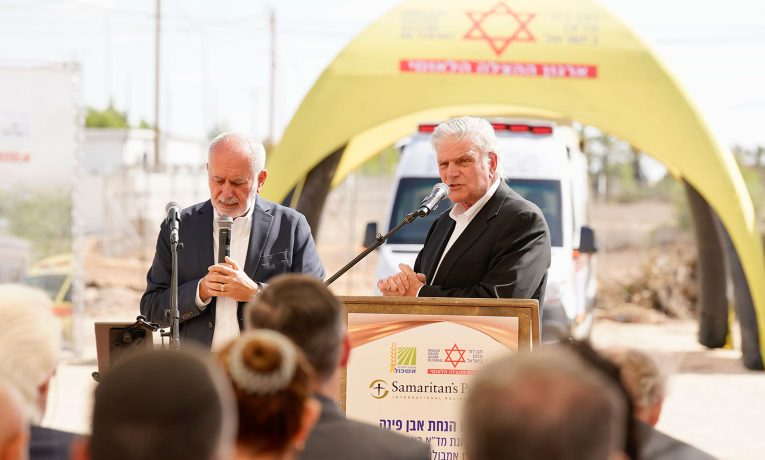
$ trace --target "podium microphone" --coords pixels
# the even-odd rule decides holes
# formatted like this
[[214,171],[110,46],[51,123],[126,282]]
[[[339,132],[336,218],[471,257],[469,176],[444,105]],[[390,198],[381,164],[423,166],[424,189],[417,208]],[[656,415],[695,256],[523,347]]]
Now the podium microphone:
[[438,183],[433,188],[429,196],[423,200],[418,211],[418,217],[424,217],[428,215],[436,209],[439,202],[448,196],[449,188],[445,183]]
[[218,244],[218,259],[217,263],[225,263],[225,257],[230,255],[231,231],[233,224],[233,220],[230,216],[222,215],[216,219],[219,227]]
[[167,220],[170,227],[170,240],[173,242],[179,242],[179,234],[180,212],[179,205],[175,202],[169,202],[166,206],[165,210],[167,215]]
[[179,240],[180,212],[179,205],[175,202],[171,202],[166,205],[167,220],[170,230],[171,273],[170,288],[170,306],[169,310],[170,324],[170,330],[167,334],[170,338],[170,349],[180,349],[180,342],[179,329],[180,315],[178,307],[178,252],[183,249],[183,245]]

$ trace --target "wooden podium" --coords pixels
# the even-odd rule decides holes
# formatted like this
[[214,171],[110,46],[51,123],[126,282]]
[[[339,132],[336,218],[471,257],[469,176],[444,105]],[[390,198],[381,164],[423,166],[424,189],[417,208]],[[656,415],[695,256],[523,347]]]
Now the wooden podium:
[[[455,316],[480,316],[518,318],[518,339],[517,350],[521,351],[530,350],[540,345],[540,331],[538,301],[531,299],[503,299],[487,298],[483,299],[469,298],[405,297],[356,296],[340,296],[339,300],[345,304],[348,316],[359,313],[368,314],[436,315]],[[354,346],[352,335],[352,346]]]
[[347,310],[347,324],[351,347],[351,354],[341,388],[341,404],[349,417],[371,423],[429,443],[434,453],[444,453],[442,458],[462,458],[462,430],[460,419],[463,401],[468,394],[472,377],[485,363],[508,353],[532,351],[540,345],[538,301],[534,300],[386,297],[340,297]]

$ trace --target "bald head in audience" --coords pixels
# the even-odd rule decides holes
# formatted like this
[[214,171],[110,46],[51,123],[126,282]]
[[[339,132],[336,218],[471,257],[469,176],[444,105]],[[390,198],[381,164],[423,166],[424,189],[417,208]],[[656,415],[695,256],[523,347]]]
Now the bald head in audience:
[[0,379],[0,460],[19,460],[26,459],[28,438],[28,427],[20,399],[12,388],[5,385]]
[[473,460],[612,460],[626,458],[622,450],[626,419],[625,406],[614,385],[586,365],[572,352],[556,347],[550,347],[538,352],[515,354],[488,365],[476,376],[464,407],[467,454]]

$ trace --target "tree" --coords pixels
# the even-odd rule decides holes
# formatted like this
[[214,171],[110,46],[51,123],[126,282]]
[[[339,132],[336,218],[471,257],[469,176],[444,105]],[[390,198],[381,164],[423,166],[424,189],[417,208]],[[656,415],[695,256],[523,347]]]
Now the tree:
[[30,242],[36,259],[71,251],[71,221],[72,202],[70,191],[39,189],[34,190],[10,191],[0,194],[0,217],[7,219],[10,234],[26,239]]
[[583,150],[588,160],[590,180],[596,195],[608,202],[613,200],[620,201],[631,201],[639,198],[646,193],[646,180],[640,165],[640,153],[638,149],[626,142],[616,137],[603,132],[593,127],[587,127],[579,131],[582,141]]
[[87,108],[88,112],[86,117],[85,126],[91,128],[129,128],[130,126],[125,112],[120,112],[114,108],[111,102],[105,110],[99,110],[91,107]]

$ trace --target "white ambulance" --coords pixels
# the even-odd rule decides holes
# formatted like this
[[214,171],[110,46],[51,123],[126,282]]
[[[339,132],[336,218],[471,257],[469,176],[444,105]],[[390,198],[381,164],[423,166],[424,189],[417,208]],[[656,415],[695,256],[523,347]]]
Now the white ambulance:
[[[595,239],[593,230],[587,226],[588,181],[586,159],[580,148],[578,135],[572,127],[547,121],[529,120],[491,120],[497,136],[497,151],[500,171],[513,190],[542,209],[550,230],[552,256],[542,314],[543,341],[549,341],[569,334],[581,338],[588,336],[591,328],[596,291],[595,270]],[[434,184],[440,182],[435,155],[429,141],[430,135],[438,124],[421,124],[416,134],[399,142],[400,160],[397,167],[390,208],[384,225],[386,232],[398,224],[406,214],[418,208],[422,199],[429,194]],[[437,216],[448,209],[453,204],[446,199],[429,217],[419,218],[396,233],[379,250],[378,279],[396,273],[400,262],[413,265],[430,226]],[[375,223],[369,223],[365,233],[365,245],[370,245],[379,229]]]

